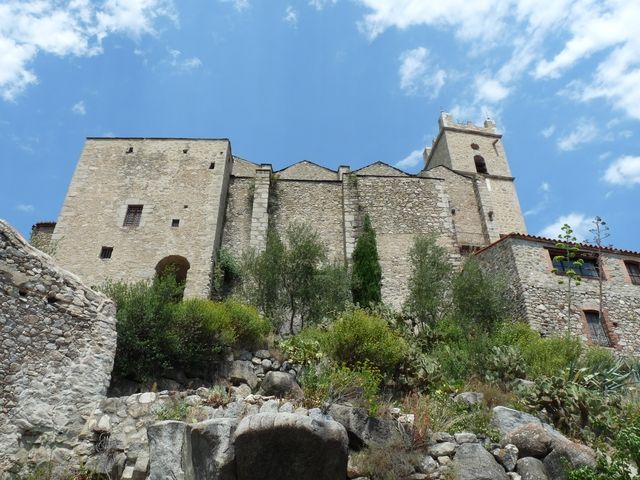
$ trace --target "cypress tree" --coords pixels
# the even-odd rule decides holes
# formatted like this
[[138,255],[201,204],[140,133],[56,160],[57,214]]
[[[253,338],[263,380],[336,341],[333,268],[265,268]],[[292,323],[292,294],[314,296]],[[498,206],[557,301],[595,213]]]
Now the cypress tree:
[[353,298],[354,302],[363,306],[379,303],[381,300],[381,284],[382,274],[378,256],[376,236],[368,214],[366,214],[364,220],[363,232],[358,239],[353,253],[352,288]]

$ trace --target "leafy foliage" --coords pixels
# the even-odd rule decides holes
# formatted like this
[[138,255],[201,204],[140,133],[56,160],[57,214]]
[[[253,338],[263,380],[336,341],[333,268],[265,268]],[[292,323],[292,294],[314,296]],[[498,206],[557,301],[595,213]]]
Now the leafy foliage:
[[427,325],[433,325],[446,312],[446,303],[449,296],[453,274],[453,270],[448,258],[447,250],[437,244],[435,237],[417,237],[409,254],[412,269],[408,284],[408,292],[405,309],[423,328]]
[[166,369],[177,368],[199,375],[208,368],[210,363],[219,359],[221,354],[231,347],[252,348],[262,343],[271,326],[254,308],[230,299],[221,302],[199,299],[194,299],[181,302],[183,288],[170,273],[150,282],[141,282],[133,284],[113,283],[106,285],[104,290],[117,304],[117,345],[114,369],[114,376],[140,381],[146,381],[157,377]]
[[483,275],[476,257],[468,257],[462,269],[453,282],[453,295],[455,315],[462,322],[466,324],[467,328],[480,329],[487,333],[491,331],[495,325],[504,320],[507,316],[509,305],[506,286],[500,279]]
[[317,233],[307,224],[292,223],[287,229],[284,243],[273,227],[268,230],[265,250],[259,253],[254,250],[246,253],[242,261],[242,280],[240,290],[241,296],[265,313],[279,329],[287,316],[289,332],[293,333],[294,321],[299,318],[302,329],[307,322],[316,323],[328,316],[343,310],[350,301],[350,295],[346,268],[338,264],[327,264],[327,252]]
[[383,373],[393,371],[403,359],[407,352],[407,345],[401,336],[391,329],[383,319],[376,315],[367,313],[364,309],[355,308],[346,312],[329,328],[326,337],[326,347],[328,355],[337,362],[352,366],[362,363],[368,362]]
[[379,262],[377,247],[376,233],[372,226],[370,218],[367,213],[364,218],[363,230],[356,243],[352,258],[353,258],[352,280],[351,285],[353,296],[353,301],[362,306],[367,306],[381,302],[381,291],[382,271]]
[[379,370],[367,362],[350,365],[322,364],[315,368],[306,369],[301,379],[306,401],[308,406],[324,406],[337,402],[349,402],[356,406],[365,408],[371,416],[375,416],[379,407],[378,393],[382,377]]
[[183,288],[172,275],[166,275],[151,282],[140,282],[132,284],[118,283],[107,283],[102,290],[115,301],[117,308],[117,346],[114,367],[114,376],[141,381],[155,376],[165,369],[170,367],[177,344],[177,340],[172,329],[172,319],[170,307],[182,298]]

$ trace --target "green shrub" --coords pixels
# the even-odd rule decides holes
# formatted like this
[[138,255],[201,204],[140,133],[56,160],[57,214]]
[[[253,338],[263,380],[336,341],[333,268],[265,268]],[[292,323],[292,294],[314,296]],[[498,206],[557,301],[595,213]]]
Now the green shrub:
[[201,299],[191,299],[178,304],[172,309],[173,329],[176,340],[176,344],[174,364],[197,375],[210,364],[220,358],[223,353],[235,343],[236,335],[232,327],[230,316],[226,314],[221,304]]
[[344,363],[349,366],[368,362],[382,372],[390,372],[395,369],[403,359],[407,351],[407,346],[402,337],[392,330],[384,320],[361,309],[354,309],[343,314],[329,329],[326,336],[326,349],[329,357],[339,363]]
[[176,347],[176,340],[172,327],[171,306],[181,299],[184,287],[178,283],[173,275],[166,275],[161,278],[157,278],[152,282],[141,282],[130,284],[120,282],[107,284],[101,289],[113,299],[117,307],[117,346],[113,371],[114,377],[123,377],[138,381],[144,381],[152,378],[171,365]]
[[480,329],[487,333],[491,331],[496,324],[504,320],[507,316],[509,308],[509,302],[505,283],[501,278],[483,274],[477,259],[472,255],[466,261],[463,268],[453,281],[453,298],[455,315],[459,320],[475,329]]
[[371,416],[375,416],[379,408],[378,393],[382,377],[376,368],[365,362],[351,367],[344,365],[319,365],[315,368],[307,368],[302,375],[301,380],[304,396],[308,406],[315,407],[338,402],[349,402],[356,406],[365,408]]
[[543,338],[527,324],[519,322],[504,322],[497,328],[492,340],[495,346],[511,346],[517,349],[522,356],[524,369],[527,377],[534,379],[543,376],[547,377],[557,375],[568,367],[576,368],[583,351],[583,347],[579,339],[565,336],[556,336]]
[[233,299],[226,299],[222,304],[225,314],[229,316],[231,325],[236,337],[234,346],[248,350],[252,350],[262,345],[271,329],[269,322],[252,306],[237,301]]
[[316,327],[307,327],[298,334],[290,337],[280,342],[279,347],[285,356],[291,363],[306,366],[314,365],[320,361],[325,356],[322,345],[325,339],[325,333]]
[[186,421],[189,414],[190,408],[188,404],[183,400],[175,400],[175,399],[170,402],[165,404],[158,410],[157,414],[158,420],[163,421],[167,420]]
[[251,349],[263,341],[270,328],[268,322],[260,316],[254,308],[229,299],[222,302],[200,299],[191,299],[175,305],[172,309],[173,327],[177,345],[175,363],[188,370],[199,370],[206,369],[209,364],[217,359],[223,352],[232,347],[246,348]]
[[612,352],[608,349],[602,347],[590,346],[585,349],[580,363],[583,367],[588,369],[591,372],[602,372],[614,368],[616,364],[616,359]]
[[488,359],[488,364],[485,375],[485,379],[491,383],[495,383],[501,386],[506,387],[512,384],[516,379],[525,377],[525,372],[523,368],[523,359],[518,349],[512,346],[505,345],[501,346],[493,347],[491,354]]

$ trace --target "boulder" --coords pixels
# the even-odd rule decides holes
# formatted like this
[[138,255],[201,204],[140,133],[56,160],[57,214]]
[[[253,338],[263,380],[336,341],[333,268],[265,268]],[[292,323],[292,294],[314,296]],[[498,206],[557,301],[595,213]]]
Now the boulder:
[[510,480],[502,467],[495,461],[493,457],[482,445],[468,443],[459,446],[453,460],[453,469],[456,480]]
[[364,447],[386,447],[390,445],[398,445],[403,444],[405,439],[395,420],[382,418],[370,417],[365,409],[339,404],[332,404],[327,411],[328,415],[343,426],[346,430],[348,435],[350,448],[354,450],[359,450]]
[[452,442],[441,442],[443,443],[438,443],[429,447],[428,452],[431,456],[435,457],[448,456],[452,456],[455,452],[458,445]]
[[516,470],[521,476],[523,480],[549,480],[544,465],[541,460],[531,457],[526,457],[518,459],[516,466]]
[[461,403],[466,404],[470,406],[480,403],[484,400],[484,394],[480,392],[462,392],[454,397],[454,401]]
[[234,435],[237,480],[255,479],[257,474],[261,480],[278,480],[288,478],[299,480],[344,480],[347,476],[348,442],[347,434],[343,426],[332,420],[326,421],[289,413],[262,413],[245,417],[240,423]]
[[228,418],[220,418],[201,422],[191,426],[191,447],[193,470],[196,479],[221,480],[235,480],[234,448],[231,440],[237,424],[237,420]]
[[460,444],[465,443],[477,443],[478,441],[476,434],[469,432],[462,432],[458,433],[455,433],[454,436],[456,443]]
[[543,463],[550,478],[554,480],[565,480],[570,469],[585,467],[596,467],[595,452],[589,447],[568,441],[563,443],[559,443],[548,456],[544,459]]
[[543,428],[541,424],[529,423],[521,426],[503,436],[501,443],[502,445],[511,444],[515,445],[518,449],[521,457],[528,457],[543,458],[552,450],[554,443],[554,439],[548,431]]
[[177,480],[190,480],[194,479],[191,458],[191,446],[188,423],[168,420],[154,424],[147,428],[147,434],[149,442],[150,471],[149,480],[163,480],[169,478]]
[[431,475],[438,471],[440,465],[437,461],[433,459],[430,455],[426,455],[420,462],[418,469],[420,473]]
[[531,424],[532,423],[540,426],[542,423],[539,419],[527,413],[501,406],[498,406],[493,408],[492,418],[490,422],[491,427],[499,431],[501,435],[505,435],[527,424]]
[[298,399],[303,397],[303,391],[293,377],[287,373],[276,371],[269,371],[265,376],[260,387],[259,393],[266,396],[270,396],[272,395],[281,398],[296,398]]
[[234,385],[247,384],[252,390],[256,388],[258,381],[257,377],[254,372],[252,365],[252,362],[243,360],[236,360],[231,363],[230,370],[228,374],[229,381]]
[[504,467],[507,472],[511,472],[515,469],[518,458],[519,452],[518,448],[512,444],[506,444],[504,447],[495,449],[491,452],[496,460]]

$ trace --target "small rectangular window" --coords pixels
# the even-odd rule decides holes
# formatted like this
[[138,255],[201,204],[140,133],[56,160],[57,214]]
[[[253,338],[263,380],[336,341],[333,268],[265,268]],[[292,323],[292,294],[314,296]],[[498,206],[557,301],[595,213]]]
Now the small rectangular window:
[[126,154],[130,154],[133,153],[133,147],[131,146],[127,148],[126,153]]
[[640,285],[640,263],[633,262],[629,261],[625,261],[625,265],[630,278],[633,284]]
[[596,311],[584,311],[589,331],[589,335],[593,343],[600,346],[609,347],[611,346],[611,342],[606,332],[602,321],[599,317],[599,313]]
[[102,246],[99,258],[102,259],[110,259],[112,256],[113,251],[113,247]]
[[128,205],[127,210],[123,224],[123,226],[130,226],[132,227],[139,226],[143,209],[143,205]]
[[211,162],[209,168],[210,169],[214,169],[215,167],[215,162]]
[[178,219],[172,219],[172,221],[171,226],[174,227],[179,227],[180,220]]

